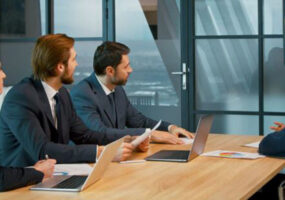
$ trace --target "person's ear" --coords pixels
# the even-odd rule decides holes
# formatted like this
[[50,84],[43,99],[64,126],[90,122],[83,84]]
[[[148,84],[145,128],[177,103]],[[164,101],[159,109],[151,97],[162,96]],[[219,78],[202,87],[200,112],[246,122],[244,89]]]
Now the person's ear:
[[115,69],[111,66],[107,66],[105,70],[106,70],[106,75],[109,76],[114,76],[115,72]]
[[59,75],[64,73],[65,67],[63,63],[58,63],[55,69],[56,75]]

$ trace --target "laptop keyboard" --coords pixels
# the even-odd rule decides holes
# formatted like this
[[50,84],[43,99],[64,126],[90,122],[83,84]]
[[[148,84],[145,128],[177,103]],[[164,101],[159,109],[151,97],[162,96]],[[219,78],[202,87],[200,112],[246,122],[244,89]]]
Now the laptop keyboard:
[[61,182],[53,187],[54,188],[63,188],[61,189],[68,188],[70,189],[77,188],[82,185],[83,185],[83,184],[87,178],[87,176],[71,176],[71,177]]
[[190,152],[189,150],[162,150],[144,159],[151,161],[174,161],[183,162],[187,161],[189,156]]
[[188,158],[190,151],[176,150],[169,150],[171,151],[164,150],[166,151],[162,150],[161,153],[161,157],[165,158],[182,159],[188,159]]

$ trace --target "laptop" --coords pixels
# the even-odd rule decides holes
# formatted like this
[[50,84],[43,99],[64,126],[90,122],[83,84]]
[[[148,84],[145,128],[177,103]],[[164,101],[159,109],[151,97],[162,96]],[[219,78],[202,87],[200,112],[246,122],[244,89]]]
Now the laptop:
[[189,150],[162,150],[152,155],[145,158],[145,160],[150,161],[157,161],[176,162],[187,162],[192,160],[198,156],[199,155],[203,153],[206,144],[207,138],[211,128],[213,120],[213,116],[211,115],[207,115],[200,118],[191,150],[190,149],[191,145],[189,145]]
[[91,172],[87,175],[82,176],[78,175],[74,175],[70,176],[66,175],[54,176],[41,183],[35,185],[30,188],[30,190],[35,190],[54,191],[77,192],[79,192],[85,189],[92,184],[93,184],[101,178],[114,157],[118,149],[122,143],[124,139],[124,137],[120,139],[111,143],[105,147],[98,160],[94,166]]

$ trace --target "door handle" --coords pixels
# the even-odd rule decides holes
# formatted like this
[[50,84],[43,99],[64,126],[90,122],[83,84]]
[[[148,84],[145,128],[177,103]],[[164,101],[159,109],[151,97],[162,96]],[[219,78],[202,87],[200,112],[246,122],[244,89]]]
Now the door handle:
[[182,75],[186,72],[171,72],[171,74],[176,75]]
[[186,63],[182,63],[182,71],[176,72],[171,72],[172,75],[181,75],[182,77],[182,90],[186,90],[187,88],[187,70]]

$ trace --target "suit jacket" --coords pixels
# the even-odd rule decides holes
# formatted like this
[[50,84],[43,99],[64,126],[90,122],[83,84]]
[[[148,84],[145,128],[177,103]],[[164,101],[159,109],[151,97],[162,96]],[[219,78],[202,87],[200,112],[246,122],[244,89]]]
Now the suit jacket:
[[281,130],[283,131],[278,132],[274,132],[264,137],[259,146],[259,153],[266,155],[271,156],[285,157],[285,129]]
[[[61,127],[62,131],[60,143],[55,143],[51,141],[51,135],[57,133],[51,111],[47,96],[40,80],[36,80],[33,77],[24,79],[10,90],[6,96],[1,109],[0,118],[0,165],[5,166],[20,167],[33,165],[37,161],[45,158],[46,155],[57,160],[57,163],[67,163],[90,162],[95,162],[97,145],[104,145],[119,138],[114,136],[89,130],[76,114],[73,107],[68,91],[63,86],[59,91],[59,98],[61,102]],[[77,145],[67,145],[71,139]]]
[[[71,93],[71,97],[76,111],[79,116],[88,127],[92,130],[102,132],[106,134],[131,135],[139,135],[145,131],[145,128],[150,128],[154,127],[157,121],[151,119],[146,117],[135,109],[131,104],[128,99],[123,88],[121,86],[117,86],[115,89],[114,95],[116,111],[116,124],[112,119],[112,110],[109,102],[107,97],[105,93],[93,72],[90,76],[86,78],[72,88]],[[168,131],[167,130],[170,123],[166,122],[162,122],[158,130]]]
[[0,191],[5,191],[29,185],[35,184],[42,181],[44,175],[43,173],[32,168],[22,168],[0,167]]

